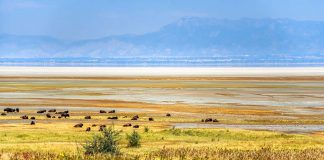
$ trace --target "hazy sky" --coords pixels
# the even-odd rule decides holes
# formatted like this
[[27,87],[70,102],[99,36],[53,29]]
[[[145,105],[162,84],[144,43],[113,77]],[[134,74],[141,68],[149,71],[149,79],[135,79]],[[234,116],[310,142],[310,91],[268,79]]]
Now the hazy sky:
[[139,34],[158,30],[162,26],[177,20],[183,17],[195,16],[196,17],[213,17],[223,19],[236,19],[244,17],[251,18],[288,18],[300,20],[324,20],[324,0],[0,0],[0,34],[7,33],[7,34],[30,35],[49,35],[57,38],[74,40],[103,37],[108,35],[131,34]]

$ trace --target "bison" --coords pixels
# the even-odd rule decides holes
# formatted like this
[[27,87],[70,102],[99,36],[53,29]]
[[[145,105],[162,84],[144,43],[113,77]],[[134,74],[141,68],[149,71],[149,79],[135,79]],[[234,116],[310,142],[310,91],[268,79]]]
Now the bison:
[[45,110],[41,110],[37,111],[37,113],[45,113],[47,111]]
[[139,117],[140,116],[137,115],[133,116],[134,117],[130,120],[137,120]]
[[112,110],[107,113],[115,113],[117,111],[114,110]]
[[2,116],[6,116],[8,114],[4,113],[1,113]]
[[86,129],[87,132],[91,131],[91,129],[92,128],[88,127]]
[[149,116],[149,121],[154,121],[154,118],[150,117]]
[[106,125],[100,125],[99,130],[99,131],[103,131],[104,129],[105,127],[106,129]]
[[91,119],[91,116],[85,116],[84,119]]
[[131,123],[127,123],[122,126],[124,127],[129,127],[133,125]]
[[31,121],[30,125],[35,125],[35,121]]
[[104,110],[100,110],[99,113],[106,113],[106,111]]
[[51,118],[51,116],[48,112],[46,115],[47,118]]
[[28,116],[26,115],[19,117],[22,119],[28,119]]
[[139,125],[134,125],[133,128],[139,128]]
[[205,122],[212,122],[213,121],[212,118],[207,118],[206,117]]
[[4,108],[4,112],[8,112],[7,113],[11,112],[15,112],[16,110],[13,108]]
[[112,117],[108,117],[107,119],[113,119],[117,120],[119,118],[116,116]]
[[69,117],[71,116],[67,113],[63,113],[62,112],[61,117],[67,118],[65,117]]
[[18,112],[21,110],[18,108],[16,108],[15,111]]
[[56,112],[56,109],[51,109],[49,110],[47,111],[49,112]]
[[80,123],[73,126],[76,128],[82,128],[84,126],[82,125],[84,124]]
[[96,124],[92,124],[92,127],[96,127],[97,125]]
[[36,118],[35,117],[31,117],[30,119],[35,120]]
[[169,113],[166,114],[167,117],[171,117],[171,114]]

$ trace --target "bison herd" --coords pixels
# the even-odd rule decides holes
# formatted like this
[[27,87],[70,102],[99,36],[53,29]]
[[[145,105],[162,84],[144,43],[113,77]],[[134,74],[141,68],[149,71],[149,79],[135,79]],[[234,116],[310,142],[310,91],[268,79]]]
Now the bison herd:
[[[57,110],[55,109],[49,109],[48,111],[44,109],[40,110],[39,110],[35,113],[40,114],[46,114],[44,115],[48,118],[56,118],[55,114],[59,119],[63,117],[65,118],[70,117],[69,111],[68,110],[57,112]],[[0,114],[3,116],[6,116],[8,112],[9,113],[18,112],[20,111],[19,108],[4,108],[4,112]],[[207,119],[202,119],[201,122],[220,122],[216,119],[210,118],[205,118]],[[124,127],[129,127],[138,128],[141,126],[137,125],[132,125],[131,123],[127,123],[122,126]],[[140,118],[139,115],[134,115],[136,116],[131,116],[133,117],[129,120],[135,121],[139,119]],[[74,125],[75,128],[81,128],[84,126],[83,123],[79,123]],[[110,116],[106,119],[114,120],[118,120],[118,116]],[[34,120],[36,119],[34,116],[30,118],[32,120],[30,124],[30,125],[34,125],[36,124]],[[106,128],[106,125],[99,125],[99,131],[103,131],[104,128]],[[29,119],[29,117],[26,115],[24,115],[19,118],[23,119]],[[149,116],[148,121],[154,121],[154,118]],[[104,110],[99,110],[99,113],[106,113],[108,112]],[[116,110],[111,110],[107,113],[116,113]],[[85,116],[84,119],[91,119],[91,116],[87,115],[89,116]],[[86,130],[87,132],[91,131],[91,127],[87,127]],[[172,114],[168,113],[164,116],[169,117],[171,117],[171,115]],[[96,127],[98,125],[96,124],[92,124],[92,127]],[[127,116],[122,117],[125,118],[127,118]]]

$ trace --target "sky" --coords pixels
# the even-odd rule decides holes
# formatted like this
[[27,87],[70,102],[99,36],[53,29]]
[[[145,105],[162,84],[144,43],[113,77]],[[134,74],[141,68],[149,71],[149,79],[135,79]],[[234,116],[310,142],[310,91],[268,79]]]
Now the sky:
[[111,35],[134,34],[141,34],[159,30],[163,26],[173,22],[183,17],[211,17],[221,19],[260,18],[286,18],[298,20],[324,20],[324,0],[0,0],[0,34],[31,35],[44,35],[66,40],[71,40],[92,39]]

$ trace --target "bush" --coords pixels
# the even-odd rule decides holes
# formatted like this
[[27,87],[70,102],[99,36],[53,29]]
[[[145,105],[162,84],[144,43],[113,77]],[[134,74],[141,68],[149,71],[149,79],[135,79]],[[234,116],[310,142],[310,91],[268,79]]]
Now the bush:
[[145,125],[144,132],[148,133],[146,132],[149,132],[149,128],[146,126]]
[[119,137],[120,131],[114,130],[113,128],[109,127],[108,129],[104,128],[100,135],[97,135],[93,136],[92,140],[87,142],[83,147],[84,147],[86,155],[87,154],[108,153],[115,155],[115,154],[119,154],[119,146],[118,148]]
[[141,138],[138,132],[134,131],[133,131],[131,135],[127,135],[128,145],[128,147],[140,147],[140,140]]

